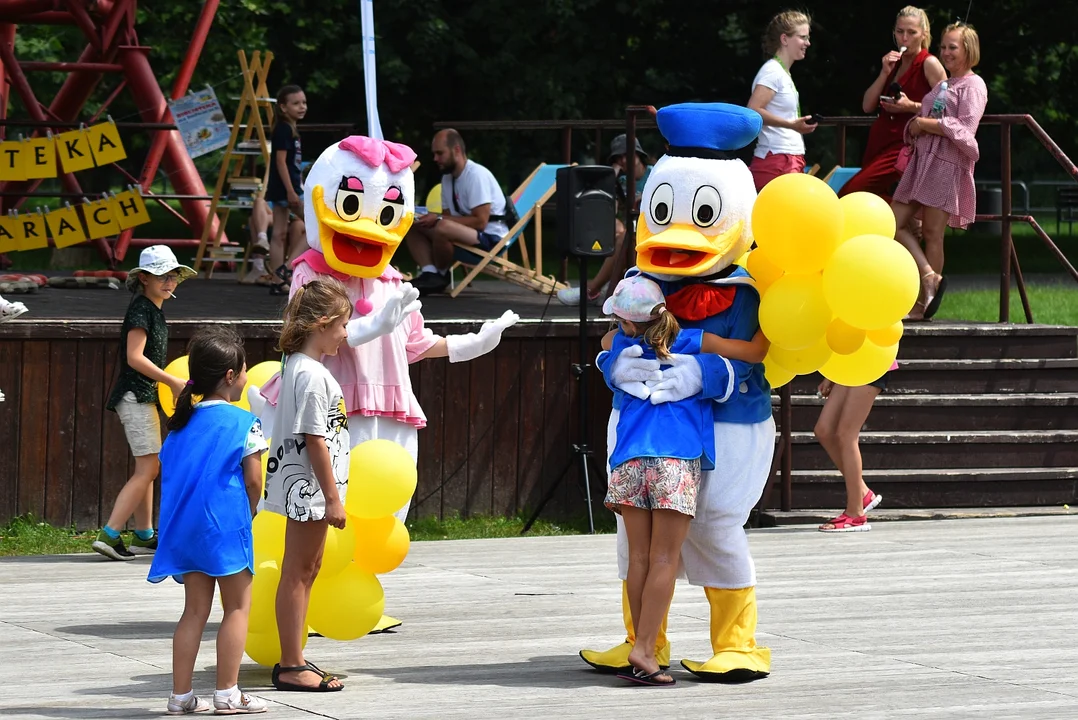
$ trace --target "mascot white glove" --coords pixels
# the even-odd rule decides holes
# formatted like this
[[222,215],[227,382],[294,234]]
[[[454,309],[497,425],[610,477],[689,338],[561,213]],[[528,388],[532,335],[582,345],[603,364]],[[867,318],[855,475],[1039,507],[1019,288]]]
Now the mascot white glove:
[[468,361],[490,352],[499,344],[503,331],[517,322],[520,318],[515,312],[508,310],[497,320],[485,322],[478,333],[472,333],[448,336],[445,338],[449,362],[453,363]]
[[646,383],[653,382],[659,382],[663,377],[660,367],[660,362],[656,359],[642,359],[643,349],[640,345],[630,345],[621,352],[610,371],[610,379],[612,384],[620,390],[628,394],[643,400],[648,399],[652,391]]
[[392,332],[413,312],[420,310],[422,305],[419,299],[419,291],[407,283],[403,283],[398,290],[391,293],[382,307],[372,314],[350,320],[346,326],[348,344],[353,347],[361,345]]
[[661,380],[647,383],[651,390],[650,400],[653,405],[669,402],[676,402],[699,394],[703,389],[703,378],[701,366],[695,357],[690,355],[673,355],[665,361],[670,365],[661,371]]

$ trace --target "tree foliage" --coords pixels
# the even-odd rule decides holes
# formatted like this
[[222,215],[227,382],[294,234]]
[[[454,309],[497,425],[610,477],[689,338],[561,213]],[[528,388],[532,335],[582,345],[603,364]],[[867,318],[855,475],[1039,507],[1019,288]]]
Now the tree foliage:
[[[665,104],[689,100],[747,101],[751,81],[763,58],[758,39],[769,18],[786,4],[743,0],[557,0],[377,0],[375,8],[380,113],[385,134],[412,145],[425,157],[433,122],[441,120],[607,119],[620,117],[629,103]],[[292,81],[306,88],[312,122],[353,122],[365,129],[359,0],[323,0],[319,4],[279,0],[224,0],[191,84],[217,86],[224,102],[238,91],[236,48],[273,50],[272,87]],[[1070,155],[1076,152],[1073,128],[1078,115],[1078,48],[1073,43],[1073,14],[1070,4],[1043,0],[974,1],[969,17],[981,34],[983,59],[979,69],[990,87],[989,113],[1032,113]],[[881,56],[892,47],[890,33],[897,6],[846,0],[806,5],[814,20],[810,56],[793,69],[805,111],[830,116],[860,113],[860,96],[877,73]],[[137,25],[141,41],[155,48],[150,58],[167,93],[201,8],[198,3],[142,3]],[[537,159],[560,160],[556,133],[466,135],[478,158],[511,174]],[[21,26],[17,52],[27,59],[74,59],[84,44],[74,28]],[[966,12],[966,0],[926,5],[937,42],[944,26]],[[832,152],[823,131],[809,141],[809,154]],[[335,138],[304,139],[313,152]],[[578,135],[574,147],[589,152],[590,136]],[[116,116],[136,111],[128,100],[112,113]]]

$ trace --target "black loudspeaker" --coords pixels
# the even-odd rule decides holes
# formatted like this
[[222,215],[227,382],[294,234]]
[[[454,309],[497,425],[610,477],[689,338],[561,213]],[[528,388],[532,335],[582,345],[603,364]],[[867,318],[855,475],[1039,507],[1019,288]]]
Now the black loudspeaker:
[[556,174],[557,244],[562,254],[580,257],[605,257],[613,254],[614,250],[616,206],[615,195],[616,180],[614,167],[598,165],[585,166],[577,165],[558,169]]

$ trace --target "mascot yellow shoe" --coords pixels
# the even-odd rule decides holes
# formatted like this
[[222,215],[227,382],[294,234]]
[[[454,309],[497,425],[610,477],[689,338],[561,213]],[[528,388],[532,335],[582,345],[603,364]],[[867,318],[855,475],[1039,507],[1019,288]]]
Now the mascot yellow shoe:
[[705,662],[682,660],[681,664],[685,669],[704,680],[723,683],[742,683],[766,677],[770,672],[771,655],[768,648],[757,647],[755,640],[757,614],[754,587],[730,590],[712,588],[704,588],[711,608],[711,640],[714,656]]
[[[581,650],[579,656],[589,665],[600,672],[614,674],[630,667],[628,657],[635,644],[635,632],[628,602],[626,583],[622,582],[622,595],[623,617],[627,634],[625,642],[605,651],[589,650]],[[670,645],[666,635],[668,617],[664,616],[656,641],[656,657],[662,669],[668,669],[670,664]]]

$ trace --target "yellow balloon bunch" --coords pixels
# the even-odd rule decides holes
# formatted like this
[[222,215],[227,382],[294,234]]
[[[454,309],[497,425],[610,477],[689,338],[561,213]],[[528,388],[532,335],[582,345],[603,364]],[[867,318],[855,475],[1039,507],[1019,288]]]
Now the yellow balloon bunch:
[[[414,460],[404,448],[387,440],[371,440],[352,448],[345,508],[348,517],[345,529],[330,528],[327,534],[321,569],[312,589],[307,618],[308,625],[323,636],[338,640],[353,640],[369,633],[381,619],[384,608],[384,593],[376,575],[391,572],[402,563],[409,549],[410,539],[406,526],[392,514],[407,505],[416,488],[417,478]],[[274,608],[285,541],[286,519],[272,512],[260,512],[253,521],[254,552],[257,572],[252,589],[252,608],[246,645],[246,653],[259,664],[270,666],[280,661],[280,647]]]
[[[264,361],[247,370],[247,383],[239,400],[232,404],[247,410],[251,410],[247,397],[247,389],[253,386],[262,387],[275,374],[280,371],[280,361]],[[172,361],[163,370],[170,375],[186,380],[190,380],[189,361],[188,356],[184,355]],[[175,410],[175,398],[170,387],[166,384],[159,381],[158,385],[160,406],[166,416],[171,417]]]
[[840,199],[828,185],[816,177],[803,174],[787,174],[770,181],[759,194],[753,209],[752,224],[756,247],[743,262],[761,294],[759,313],[760,327],[772,344],[764,363],[766,379],[776,389],[799,375],[818,371],[835,383],[851,386],[864,385],[882,376],[894,362],[903,330],[902,319],[915,303],[919,289],[918,268],[906,249],[894,240],[896,219],[887,203],[876,195],[858,191]]

